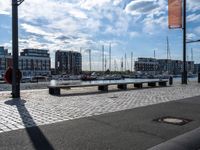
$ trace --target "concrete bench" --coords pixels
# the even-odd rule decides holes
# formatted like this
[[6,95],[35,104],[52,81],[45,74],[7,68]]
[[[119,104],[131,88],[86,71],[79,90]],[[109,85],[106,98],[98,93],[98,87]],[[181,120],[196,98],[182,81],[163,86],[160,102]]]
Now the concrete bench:
[[97,86],[99,91],[106,92],[108,92],[108,86],[111,85],[117,85],[117,88],[121,90],[125,90],[127,89],[127,85],[130,84],[134,85],[134,87],[138,88],[142,88],[143,86],[143,84],[147,84],[150,87],[155,87],[157,82],[159,86],[167,86],[167,82],[168,82],[167,80],[163,80],[163,81],[158,80],[156,81],[151,81],[135,82],[120,82],[104,83],[88,83],[82,84],[84,83],[76,84],[63,84],[51,86],[48,86],[49,90],[49,94],[54,95],[58,95],[56,96],[60,95],[60,90],[63,89],[68,89],[78,87],[86,87]]

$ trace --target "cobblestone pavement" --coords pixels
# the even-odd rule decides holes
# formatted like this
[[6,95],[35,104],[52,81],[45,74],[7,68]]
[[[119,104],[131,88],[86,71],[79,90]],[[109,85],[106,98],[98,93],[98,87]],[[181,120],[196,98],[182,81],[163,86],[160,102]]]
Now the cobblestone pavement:
[[[49,95],[47,90],[29,90],[21,92],[21,101],[9,99],[10,92],[0,92],[0,132],[5,132],[13,130],[22,129],[22,128],[54,123],[67,120],[101,114],[112,112],[144,106],[154,104],[175,100],[191,97],[195,96],[200,95],[200,85],[191,81],[188,85],[184,85],[178,84],[170,87],[158,88],[153,88],[135,89],[124,91],[113,91],[106,93],[91,93],[93,92],[97,92],[97,90],[93,88],[78,88],[70,90],[65,90],[61,92],[65,95],[58,97]],[[81,94],[80,91],[83,93],[90,91],[88,94]]]

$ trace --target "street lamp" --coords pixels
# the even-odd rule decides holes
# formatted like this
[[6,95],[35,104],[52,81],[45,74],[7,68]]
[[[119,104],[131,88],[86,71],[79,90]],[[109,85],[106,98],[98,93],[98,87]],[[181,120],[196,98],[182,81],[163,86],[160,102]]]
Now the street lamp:
[[186,66],[187,68],[186,63],[186,0],[183,0],[183,67],[182,80],[182,84],[187,84],[187,69]]
[[18,80],[19,78],[17,77],[19,72],[18,69],[19,71],[18,56],[18,6],[25,0],[12,0],[12,49],[13,57],[12,55],[13,63],[12,80],[12,97],[15,98],[19,98],[20,96],[20,81]]

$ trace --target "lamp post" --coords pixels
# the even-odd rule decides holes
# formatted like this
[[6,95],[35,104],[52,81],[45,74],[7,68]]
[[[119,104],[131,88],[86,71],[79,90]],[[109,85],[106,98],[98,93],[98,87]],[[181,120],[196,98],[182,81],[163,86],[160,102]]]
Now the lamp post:
[[186,63],[186,0],[183,0],[183,67],[182,80],[182,84],[187,84],[187,69],[186,66],[187,68]]
[[13,63],[12,80],[12,97],[15,98],[19,98],[20,96],[20,83],[21,82],[17,81],[17,73],[19,68],[18,59],[18,6],[25,0],[12,0],[12,51],[13,57],[12,55]]

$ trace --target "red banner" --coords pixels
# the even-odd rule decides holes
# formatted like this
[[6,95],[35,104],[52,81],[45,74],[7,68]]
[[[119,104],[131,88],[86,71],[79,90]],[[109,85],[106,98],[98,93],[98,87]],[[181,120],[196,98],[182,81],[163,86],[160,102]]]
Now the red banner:
[[169,29],[180,28],[182,28],[182,0],[168,0],[168,23]]

